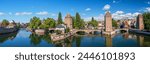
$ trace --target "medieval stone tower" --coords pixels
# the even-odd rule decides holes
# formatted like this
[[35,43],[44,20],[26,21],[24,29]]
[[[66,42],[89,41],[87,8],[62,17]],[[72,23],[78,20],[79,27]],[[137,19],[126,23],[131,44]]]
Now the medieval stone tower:
[[72,30],[72,24],[73,24],[71,15],[70,14],[66,14],[68,15],[65,17],[65,22],[64,22],[70,30],[71,28]]
[[112,17],[110,13],[108,12],[106,12],[105,19],[105,32],[112,32],[113,31],[112,28]]
[[143,17],[142,14],[139,14],[137,18],[137,21],[136,25],[137,29],[142,30],[144,29]]

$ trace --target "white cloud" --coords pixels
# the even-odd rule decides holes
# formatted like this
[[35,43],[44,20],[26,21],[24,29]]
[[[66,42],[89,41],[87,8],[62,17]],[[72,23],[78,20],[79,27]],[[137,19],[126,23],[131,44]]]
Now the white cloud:
[[103,10],[109,10],[111,6],[108,4],[106,4],[103,8]]
[[[102,14],[98,15],[100,16],[95,16],[94,19],[98,21],[104,21],[104,15]],[[92,17],[87,17],[83,19],[86,21],[91,21]]]
[[90,8],[86,8],[85,11],[90,11],[92,9]]
[[142,13],[136,12],[132,14],[134,15],[132,16],[137,16]]
[[45,11],[41,12],[38,12],[35,14],[40,15],[48,15],[49,13]]
[[146,10],[146,12],[150,12],[150,7],[147,7]]
[[116,14],[123,14],[125,12],[121,11],[117,11]]
[[113,0],[113,3],[117,3],[115,2],[117,1]]
[[49,14],[52,16],[57,16],[57,14],[53,13]]
[[18,16],[21,15],[31,15],[33,13],[31,12],[17,12],[14,14]]
[[5,15],[5,13],[1,12],[0,11],[0,16],[3,15]]
[[140,13],[139,12],[131,13],[125,13],[122,11],[118,11],[114,13],[113,12],[112,17],[117,20],[126,19],[132,19],[136,18],[136,15],[137,17]]

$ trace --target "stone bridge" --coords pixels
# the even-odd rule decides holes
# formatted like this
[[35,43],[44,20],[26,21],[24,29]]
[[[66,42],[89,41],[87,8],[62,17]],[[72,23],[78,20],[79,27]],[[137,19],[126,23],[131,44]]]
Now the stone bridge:
[[124,31],[128,32],[129,30],[129,28],[119,28],[121,29],[116,29],[116,32]]
[[102,30],[98,29],[78,29],[80,30],[75,29],[72,31],[76,33],[80,31],[81,31],[85,32],[89,34],[92,33],[92,35],[95,31],[98,32],[102,32]]

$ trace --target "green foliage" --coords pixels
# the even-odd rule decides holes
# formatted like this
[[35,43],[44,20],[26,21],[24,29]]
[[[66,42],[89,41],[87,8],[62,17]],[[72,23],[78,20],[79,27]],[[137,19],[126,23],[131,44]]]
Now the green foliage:
[[50,28],[54,28],[56,25],[56,21],[52,18],[46,18],[48,19],[44,19],[42,25],[41,23],[40,28],[46,29]]
[[61,12],[59,12],[58,17],[58,25],[61,24],[63,24]]
[[77,26],[75,17],[72,17],[73,23],[73,28],[76,28]]
[[112,26],[116,28],[118,28],[118,25],[116,20],[112,19]]
[[34,17],[30,19],[29,27],[33,29],[37,29],[41,24],[41,22],[40,18],[36,17]]
[[63,32],[60,30],[56,30],[56,32],[55,30],[56,34],[61,34]]
[[65,31],[66,33],[70,32],[70,29],[68,28],[67,27]]
[[145,28],[146,30],[150,30],[150,12],[145,12],[147,13],[143,13],[143,16]]
[[92,25],[93,27],[97,27],[98,26],[98,22],[95,20],[94,20],[93,16],[92,19],[88,24]]
[[36,45],[40,44],[41,40],[41,36],[40,38],[37,34],[32,34],[28,37],[30,38],[30,42],[34,45]]
[[85,25],[83,18],[82,20],[79,13],[76,13],[76,17],[74,18],[73,19],[74,23],[72,24],[74,24],[74,28],[79,29],[85,28],[84,27],[84,23]]
[[5,27],[9,25],[9,21],[5,19],[3,20],[2,21],[2,26]]

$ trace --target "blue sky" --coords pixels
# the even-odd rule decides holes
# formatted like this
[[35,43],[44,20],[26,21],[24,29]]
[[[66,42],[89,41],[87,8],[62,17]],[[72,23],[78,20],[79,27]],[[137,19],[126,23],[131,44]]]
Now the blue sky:
[[133,17],[140,13],[146,12],[150,12],[150,0],[0,0],[0,21],[2,21],[4,19],[8,19],[9,21],[14,20],[18,22],[24,23],[29,22],[30,18],[32,18],[34,16],[40,17],[41,19],[49,17],[56,19],[57,19],[58,12],[61,12],[64,18],[67,13],[69,13],[73,16],[75,16],[75,13],[78,12],[80,13],[81,17],[87,21],[91,19],[91,17],[96,17],[94,18],[100,21],[103,20],[103,17],[105,13],[105,9],[106,10],[110,11],[114,19],[120,19],[126,17],[132,18]]

